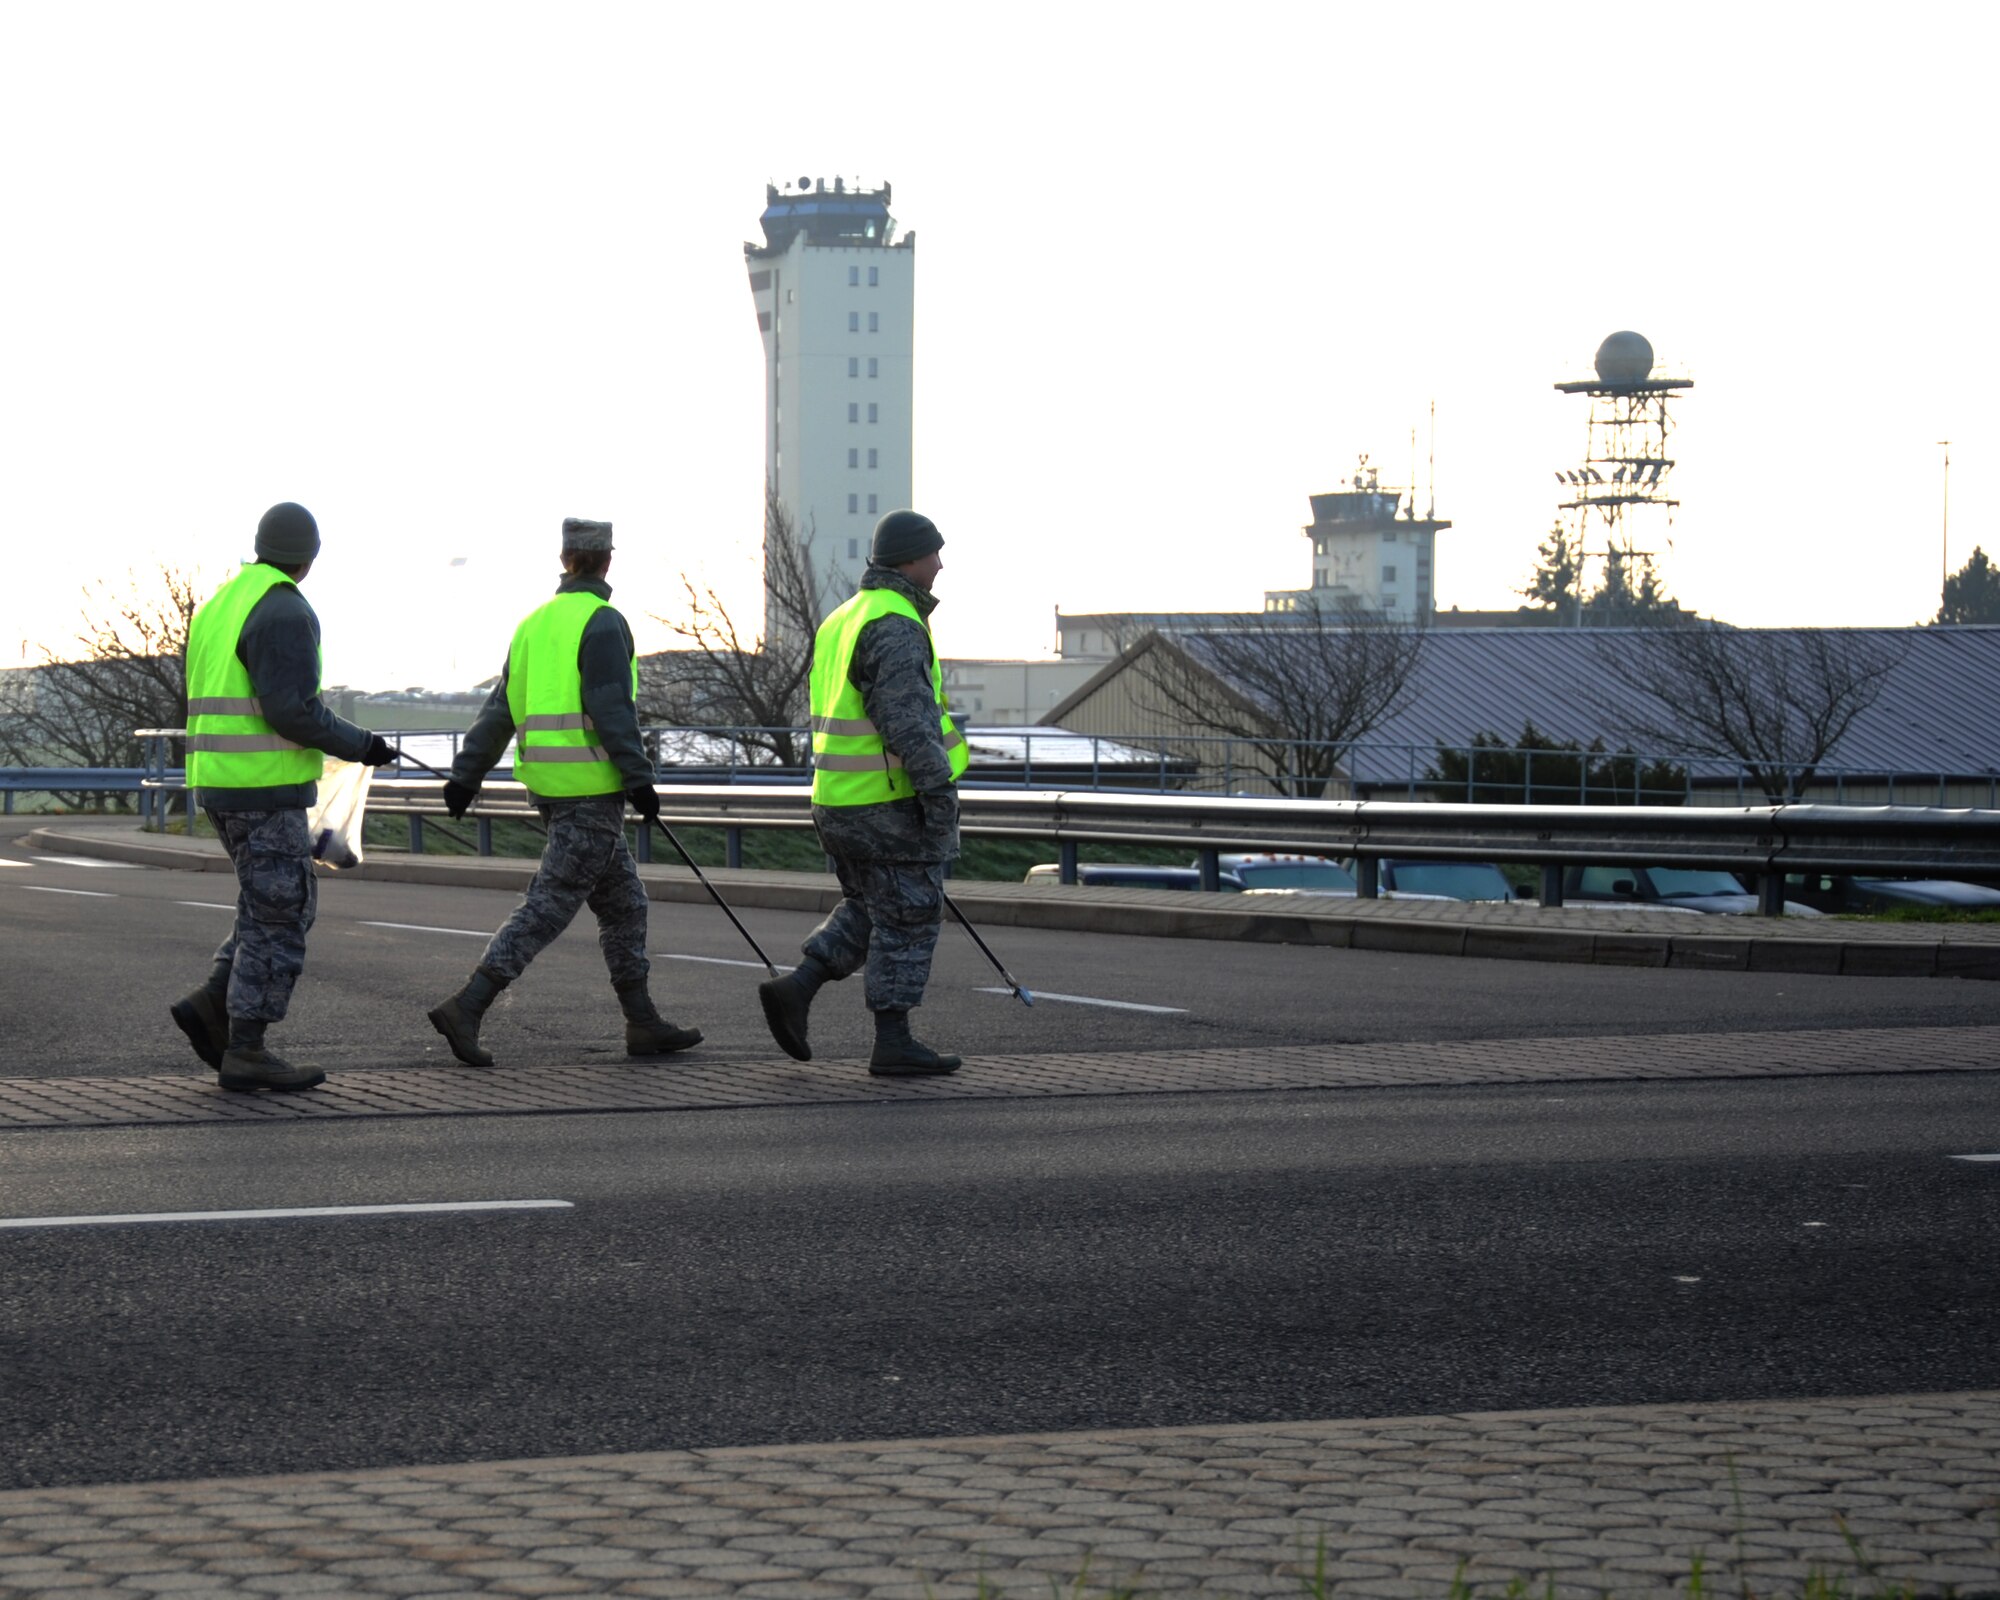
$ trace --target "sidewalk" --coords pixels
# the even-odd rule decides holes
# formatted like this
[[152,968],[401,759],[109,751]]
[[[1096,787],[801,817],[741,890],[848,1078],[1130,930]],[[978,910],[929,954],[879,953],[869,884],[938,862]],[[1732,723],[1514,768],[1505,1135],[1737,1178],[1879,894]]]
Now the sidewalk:
[[1871,1399],[1597,1409],[966,1439],[743,1448],[230,1480],[0,1492],[0,1595],[110,1600],[142,1594],[745,1596],[752,1600],[972,1600],[1117,1591],[1444,1599],[1455,1575],[1496,1595],[1518,1576],[1540,1594],[1648,1597],[1684,1593],[1697,1558],[1712,1592],[1797,1595],[1814,1573],[1841,1575],[1848,1595],[1906,1583],[1926,1594],[2000,1595],[2000,1391]]
[[182,1073],[113,1078],[0,1078],[0,1135],[11,1130],[346,1120],[358,1118],[688,1111],[745,1107],[1185,1093],[1491,1086],[1618,1081],[1667,1081],[1993,1071],[2000,1062],[2000,1026],[1969,1025],[1907,1028],[1274,1046],[1258,1048],[982,1056],[963,1073],[940,1078],[871,1078],[862,1060],[677,1056],[671,1066],[586,1063],[523,1070],[459,1068],[432,1045],[410,1065],[342,1068],[311,1094],[248,1094],[225,1091],[191,1059]]
[[[1404,953],[1618,965],[1871,976],[1926,976],[2000,979],[2000,924],[1853,923],[1832,918],[1763,919],[1702,916],[1601,906],[1546,908],[1530,903],[1375,900],[1118,889],[956,880],[951,895],[983,925],[1151,936],[1260,941]],[[31,832],[24,842],[32,849],[189,870],[230,870],[215,840],[139,832],[128,819],[67,819]],[[381,853],[345,877],[521,891],[534,871],[532,860]],[[824,914],[840,894],[830,874],[718,869],[706,873],[732,905]],[[650,864],[639,869],[651,899],[665,902],[706,901],[706,893],[684,867]]]

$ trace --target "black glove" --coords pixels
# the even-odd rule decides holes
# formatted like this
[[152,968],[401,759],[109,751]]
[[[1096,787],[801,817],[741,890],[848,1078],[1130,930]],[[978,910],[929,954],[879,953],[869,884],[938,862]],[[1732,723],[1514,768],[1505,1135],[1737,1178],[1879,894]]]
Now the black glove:
[[959,800],[956,788],[939,791],[919,793],[916,797],[923,815],[924,846],[944,860],[958,854],[960,813]]
[[477,789],[453,780],[447,780],[443,787],[444,803],[449,814],[455,820],[462,818],[476,798]]
[[656,820],[660,813],[660,801],[656,789],[650,784],[633,786],[626,791],[626,797],[632,809],[648,822]]
[[397,761],[400,755],[381,734],[371,734],[369,744],[366,751],[360,758],[361,763],[374,767],[380,767]]

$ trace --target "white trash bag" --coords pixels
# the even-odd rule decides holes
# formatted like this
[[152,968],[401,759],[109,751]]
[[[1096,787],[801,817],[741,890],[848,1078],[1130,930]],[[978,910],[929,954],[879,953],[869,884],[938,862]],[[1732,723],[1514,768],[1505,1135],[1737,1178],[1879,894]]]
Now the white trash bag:
[[367,791],[375,769],[362,763],[351,763],[328,758],[318,785],[318,801],[306,814],[313,859],[330,868],[343,869],[361,866],[363,859],[363,837]]

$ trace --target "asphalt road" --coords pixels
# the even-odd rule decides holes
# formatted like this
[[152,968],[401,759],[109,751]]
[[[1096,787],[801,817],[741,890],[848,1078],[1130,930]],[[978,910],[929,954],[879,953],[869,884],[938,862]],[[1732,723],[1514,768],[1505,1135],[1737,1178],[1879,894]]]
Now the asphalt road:
[[0,1485],[72,1483],[753,1443],[2000,1386],[2000,1165],[1951,1159],[2000,1149],[2000,1081],[1983,1075],[1466,1091],[1229,1095],[618,1116],[12,1134],[0,1140],[0,1213],[5,1216],[555,1197],[574,1209],[513,1214],[341,1217],[0,1230]]
[[[973,1055],[1382,1040],[1497,1038],[2000,1022],[2000,983],[1628,969],[1010,929],[992,934],[1003,959],[1029,988],[1155,1010],[1047,1001],[1028,1011],[1008,996],[980,992],[998,980],[959,930],[947,927],[918,1031],[940,1046]],[[67,864],[19,848],[20,819],[0,840],[0,1076],[121,1075],[199,1070],[165,1007],[201,979],[229,923],[234,881],[225,875]],[[289,1017],[271,1036],[288,1056],[341,1067],[440,1066],[449,1058],[423,1014],[460,984],[517,897],[502,891],[325,880],[306,970]],[[494,1007],[484,1035],[508,1068],[622,1057],[622,1026],[586,913]],[[753,990],[762,970],[720,913],[708,906],[653,905],[654,992],[670,1017],[704,1029],[708,1056],[772,1055]],[[871,1032],[857,981],[829,989],[814,1010],[815,1050],[829,1058],[866,1054]],[[742,918],[776,960],[790,960],[815,919],[799,914],[746,908]]]
[[[657,1114],[23,1132],[0,1135],[0,1218],[557,1198],[565,1209],[0,1229],[0,1486],[284,1471],[684,1446],[1985,1387],[2000,1384],[2000,1284],[1990,1268],[2000,1213],[2000,1165],[1951,1158],[2000,1151],[2000,1075],[935,1103]],[[950,1048],[1020,1053],[1302,1042],[1669,1034],[2000,1022],[2000,985],[1541,965],[1002,929],[1005,958],[1031,987],[1121,1004],[1012,1003],[964,940],[948,930],[921,1029]],[[228,921],[229,878],[31,857],[0,824],[0,1076],[196,1072],[164,1006],[199,978]],[[330,1067],[444,1068],[422,1011],[458,983],[514,900],[503,892],[331,881],[283,1046]],[[587,924],[560,939],[494,1011],[487,1034],[510,1068],[617,1054],[618,1016]],[[737,935],[708,907],[655,906],[652,942],[665,1009],[708,1030],[707,1055],[770,1055]],[[815,1008],[822,1054],[862,1054],[869,1036],[856,984]],[[774,953],[793,950],[811,918],[753,909],[744,918]]]

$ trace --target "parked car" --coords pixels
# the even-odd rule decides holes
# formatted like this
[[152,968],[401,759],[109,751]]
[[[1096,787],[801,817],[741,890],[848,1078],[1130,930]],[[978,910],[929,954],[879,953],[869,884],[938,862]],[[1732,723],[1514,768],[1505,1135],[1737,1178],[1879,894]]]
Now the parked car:
[[[1198,890],[1202,887],[1200,870],[1194,868],[1112,863],[1080,863],[1077,869],[1077,882],[1083,886],[1163,889],[1168,890]],[[1024,876],[1024,883],[1060,884],[1060,866],[1054,863],[1032,865]],[[1226,891],[1240,890],[1243,886],[1229,874],[1224,874],[1220,887]]]
[[[1261,895],[1292,895],[1355,898],[1359,885],[1348,866],[1332,858],[1292,853],[1225,853],[1218,857],[1220,890]],[[1197,890],[1202,887],[1199,862],[1185,868],[1117,863],[1078,863],[1077,883],[1088,886]],[[1432,892],[1397,885],[1386,871],[1379,885],[1383,899],[1434,900],[1471,898],[1467,896]],[[1025,875],[1024,882],[1060,884],[1060,867],[1052,862],[1032,866]]]
[[[1568,867],[1563,880],[1565,901],[1666,906],[1712,914],[1756,914],[1760,901],[1734,873],[1714,869],[1644,866],[1618,863]],[[1814,917],[1823,913],[1802,901],[1786,900],[1784,909],[1787,915]]]
[[1378,863],[1378,887],[1404,896],[1421,895],[1467,901],[1508,901],[1526,896],[1525,889],[1519,896],[1499,868],[1490,862],[1404,858],[1382,858]]
[[1246,891],[1284,890],[1306,893],[1353,896],[1358,888],[1354,875],[1335,859],[1313,855],[1266,852],[1220,855],[1218,864],[1223,874]]
[[1906,907],[1940,907],[1958,910],[2000,910],[2000,889],[1956,880],[1861,877],[1843,874],[1811,873],[1786,875],[1786,894],[1823,912],[1864,913]]

